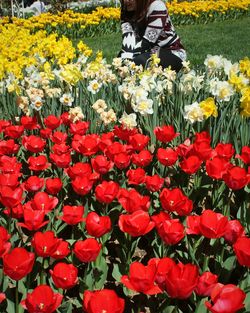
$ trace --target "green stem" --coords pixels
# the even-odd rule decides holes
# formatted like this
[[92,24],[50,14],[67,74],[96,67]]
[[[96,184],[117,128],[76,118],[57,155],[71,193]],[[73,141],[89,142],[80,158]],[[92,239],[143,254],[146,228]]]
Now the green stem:
[[44,284],[44,280],[45,268],[44,270],[45,264],[45,258],[43,258],[42,265],[42,269],[40,275],[40,283],[41,285]]
[[18,289],[18,285],[19,281],[17,279],[16,283],[15,294],[15,313],[19,313],[19,298]]

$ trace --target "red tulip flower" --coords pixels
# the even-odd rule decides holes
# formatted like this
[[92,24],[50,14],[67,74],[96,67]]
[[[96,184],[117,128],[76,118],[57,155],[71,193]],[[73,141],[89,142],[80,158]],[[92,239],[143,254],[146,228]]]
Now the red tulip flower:
[[91,178],[89,177],[77,177],[71,182],[73,190],[78,194],[82,196],[83,196],[89,193],[91,190],[93,186],[93,181],[89,179]]
[[24,131],[24,126],[20,125],[12,125],[7,127],[4,129],[4,133],[6,137],[7,136],[13,139],[17,139],[21,137]]
[[22,140],[22,143],[25,148],[29,151],[35,153],[37,153],[42,152],[46,144],[46,141],[41,138],[37,136],[32,135],[30,136],[24,136]]
[[179,136],[179,133],[176,133],[174,127],[171,125],[166,125],[161,127],[157,127],[154,129],[154,133],[156,137],[160,142],[167,143],[171,141],[178,136]]
[[235,253],[238,261],[240,265],[248,267],[250,267],[250,238],[245,237],[241,237],[240,239],[239,237],[233,246],[233,248]]
[[160,177],[160,176],[156,174],[152,176],[146,176],[145,179],[145,184],[148,191],[152,192],[156,192],[160,190],[163,187],[164,183],[164,178]]
[[31,243],[34,248],[37,255],[43,257],[49,257],[53,255],[57,249],[59,245],[62,240],[55,237],[55,235],[53,231],[47,231],[43,233],[41,232],[36,232],[34,235]]
[[106,156],[102,155],[95,156],[97,157],[91,159],[91,164],[94,170],[98,173],[102,175],[108,173],[113,167],[113,162],[109,161]]
[[129,234],[134,237],[142,236],[146,234],[152,230],[154,228],[155,224],[154,222],[150,220],[150,217],[148,213],[144,211],[140,210],[136,211],[131,214],[121,214],[119,217],[118,225],[121,231]]
[[56,250],[55,250],[51,253],[50,257],[55,259],[58,260],[63,259],[67,256],[69,255],[70,251],[69,247],[69,243],[66,241],[62,241],[64,240],[60,241],[58,246],[57,246]]
[[86,220],[83,217],[84,211],[84,207],[82,206],[72,206],[67,205],[62,208],[63,213],[63,216],[59,218],[69,225],[75,225]]
[[245,307],[243,302],[244,302],[246,295],[241,289],[236,286],[232,284],[225,285],[218,283],[213,289],[211,293],[211,302],[206,301],[205,304],[209,311],[213,313],[235,313]]
[[35,254],[27,251],[27,250],[21,247],[17,247],[8,253],[4,255],[3,260],[3,268],[4,274],[8,275],[11,279],[16,280],[20,280],[32,271],[35,259]]
[[230,220],[228,223],[224,236],[223,236],[225,240],[231,244],[234,244],[237,240],[237,239],[241,237],[245,237],[245,232],[244,228],[238,220]]
[[27,162],[29,166],[29,169],[33,171],[42,171],[46,169],[50,166],[50,162],[49,164],[47,158],[45,155],[40,155],[36,157],[30,156],[32,157],[29,157]]
[[211,210],[205,210],[200,217],[200,226],[199,224],[200,231],[202,235],[208,238],[219,238],[225,235],[228,223],[228,218],[225,216],[219,213],[217,213]]
[[132,213],[139,210],[142,210],[147,212],[150,206],[150,197],[141,195],[139,192],[134,189],[129,190],[121,188],[117,196],[118,201],[122,206],[128,213]]
[[48,224],[50,222],[48,221],[44,221],[45,215],[45,211],[43,210],[34,210],[30,208],[26,207],[24,207],[23,212],[24,223],[18,223],[18,226],[28,229],[30,231],[35,231]]
[[138,169],[131,169],[126,172],[126,176],[128,177],[128,184],[131,185],[139,185],[143,183],[144,183],[146,174],[145,170],[141,168],[136,168]]
[[62,189],[63,185],[63,184],[60,178],[49,178],[47,179],[46,180],[46,190],[49,194],[54,195],[58,194],[61,189]]
[[235,149],[234,149],[232,144],[230,143],[218,143],[216,147],[215,146],[215,151],[219,157],[221,157],[229,161],[233,156],[235,152]]
[[78,269],[72,264],[61,263],[57,263],[54,267],[52,271],[51,269],[50,272],[52,279],[54,283],[57,288],[68,289],[72,288],[73,287],[77,284],[78,280]]
[[223,175],[223,179],[228,187],[232,189],[233,190],[238,190],[244,188],[248,183],[249,185],[250,177],[250,176],[245,169],[237,166],[235,166],[233,167],[228,169],[226,173]]
[[36,192],[42,189],[44,185],[44,179],[37,176],[31,176],[25,181],[24,186],[24,188],[29,192]]
[[232,165],[225,159],[218,156],[215,156],[213,159],[209,160],[206,161],[206,169],[208,176],[212,177],[210,178],[221,180],[224,174],[226,173],[227,169],[231,167]]
[[132,156],[132,163],[139,167],[144,167],[148,166],[151,162],[153,158],[152,154],[147,150],[143,150],[138,153],[139,154],[134,153]]
[[180,222],[178,219],[168,219],[170,220],[166,220],[160,224],[157,228],[157,231],[159,235],[165,243],[169,245],[173,245],[179,243],[184,237],[185,236],[184,227]]
[[46,285],[38,285],[32,292],[27,294],[27,298],[21,302],[21,304],[25,310],[26,309],[29,313],[39,313],[37,312],[46,313],[52,313],[56,311],[57,309],[61,304],[63,297],[60,293],[54,293],[51,287]]
[[44,119],[44,123],[46,127],[52,130],[53,130],[59,127],[61,122],[59,118],[58,118],[54,115],[49,115],[45,118]]
[[195,293],[199,295],[200,296],[207,297],[205,296],[210,296],[211,292],[215,286],[218,282],[218,276],[208,271],[201,274],[203,275],[199,276],[197,285],[195,288]]
[[93,212],[89,212],[86,218],[86,226],[85,226],[87,231],[90,236],[93,236],[98,238],[111,231],[112,226],[111,224],[111,220],[109,216],[99,216],[97,213]]
[[107,289],[101,289],[103,290],[92,291],[88,291],[90,290],[85,291],[83,297],[83,308],[86,313],[123,313],[124,311],[125,306],[125,302],[123,298],[118,297],[115,291]]
[[129,275],[125,275],[121,277],[121,282],[129,289],[142,293],[146,294],[151,295],[157,294],[162,292],[160,288],[156,285],[155,284],[155,280],[157,268],[156,264],[152,263],[145,266],[139,262],[135,262],[130,265]]
[[76,256],[81,262],[86,262],[84,263],[95,261],[101,250],[102,246],[103,245],[99,244],[97,240],[93,238],[89,238],[81,241],[77,241],[74,246],[74,248],[73,250]]
[[178,156],[177,152],[173,149],[169,148],[163,149],[164,148],[159,148],[157,151],[157,158],[160,163],[165,166],[173,166],[176,162],[178,160]]
[[148,144],[150,139],[149,136],[148,136],[141,134],[138,133],[138,134],[133,135],[129,137],[129,143],[133,148],[134,150],[139,151],[143,151],[141,150],[145,149]]
[[173,265],[166,276],[165,284],[166,290],[168,294],[171,298],[184,299],[185,299],[189,298],[192,293],[197,285],[198,281],[198,268],[196,265],[190,264],[185,264],[179,263],[174,265]]
[[0,202],[5,206],[8,208],[12,208],[20,204],[23,199],[23,189],[20,187],[14,189],[14,190],[9,187],[5,186],[0,189]]
[[119,190],[119,186],[116,182],[112,181],[103,181],[101,184],[97,185],[96,189],[95,187],[95,195],[97,200],[102,203],[106,203],[107,204],[112,202],[115,198],[116,197]]
[[186,173],[190,175],[191,175],[195,173],[199,170],[202,163],[202,161],[199,157],[195,155],[191,155],[180,162],[180,168]]

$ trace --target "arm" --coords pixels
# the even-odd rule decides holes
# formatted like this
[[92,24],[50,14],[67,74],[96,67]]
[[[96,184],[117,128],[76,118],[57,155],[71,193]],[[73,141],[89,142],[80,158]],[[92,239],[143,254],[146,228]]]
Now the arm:
[[155,0],[149,7],[147,15],[148,23],[144,34],[142,40],[138,43],[136,48],[135,53],[142,53],[148,51],[154,46],[158,39],[161,33],[164,28],[168,15],[167,9],[164,3],[160,0]]

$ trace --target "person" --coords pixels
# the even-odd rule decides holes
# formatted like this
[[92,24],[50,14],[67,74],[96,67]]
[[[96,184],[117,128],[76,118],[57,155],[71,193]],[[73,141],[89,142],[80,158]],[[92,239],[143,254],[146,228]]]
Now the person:
[[40,15],[42,13],[46,12],[46,10],[45,5],[43,1],[37,0],[39,1],[32,1],[34,2],[30,5],[28,9],[34,11],[35,15]]
[[176,33],[172,23],[166,6],[164,2],[160,0],[121,0],[121,18],[122,40],[122,48],[118,56],[124,59],[129,59],[135,62],[136,65],[148,66],[152,54],[156,54],[160,60],[160,65],[165,68],[170,66],[172,70],[179,71],[182,67],[182,62],[186,60],[186,52],[181,42],[179,37]]

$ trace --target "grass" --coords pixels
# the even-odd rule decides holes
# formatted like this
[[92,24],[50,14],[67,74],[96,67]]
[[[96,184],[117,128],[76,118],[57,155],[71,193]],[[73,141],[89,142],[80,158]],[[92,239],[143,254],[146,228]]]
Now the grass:
[[[233,61],[237,61],[246,56],[250,56],[250,42],[249,38],[250,30],[250,16],[235,20],[228,20],[215,22],[204,25],[189,25],[176,27],[176,31],[181,38],[182,42],[186,49],[188,54],[188,59],[195,65],[199,65],[203,63],[207,54],[217,55],[221,55]],[[84,42],[90,46],[95,51],[102,50],[104,56],[107,60],[109,62],[117,55],[121,47],[121,33],[115,34],[106,35],[90,38],[83,38]]]

